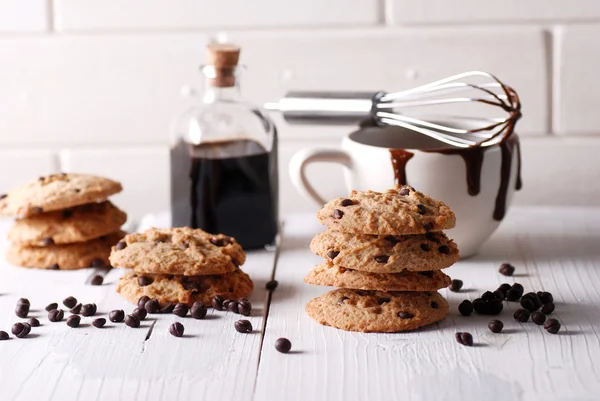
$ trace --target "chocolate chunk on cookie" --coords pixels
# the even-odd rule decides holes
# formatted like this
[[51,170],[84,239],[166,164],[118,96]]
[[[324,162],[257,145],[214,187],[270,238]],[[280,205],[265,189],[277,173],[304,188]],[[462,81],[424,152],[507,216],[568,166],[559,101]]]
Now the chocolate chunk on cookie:
[[337,266],[330,262],[325,262],[318,265],[309,272],[303,281],[309,284],[364,290],[391,291],[436,291],[449,285],[451,281],[450,277],[440,271],[422,272],[414,272],[406,271],[399,273],[373,273],[348,269],[343,267]]
[[91,203],[64,210],[38,214],[24,219],[18,219],[9,232],[8,237],[12,244],[30,246],[45,246],[55,244],[68,244],[88,241],[120,230],[120,227],[127,221],[127,215],[109,201],[98,203]]
[[191,276],[221,274],[234,271],[237,267],[245,262],[245,254],[234,238],[220,234],[214,235],[207,233],[202,230],[184,227],[167,229],[152,228],[142,233],[129,234],[111,250],[110,260],[113,266],[133,269],[138,273],[161,274],[169,274]]
[[55,245],[50,245],[43,247],[38,247],[11,245],[6,254],[6,259],[12,264],[25,267],[58,270],[72,270],[91,267],[109,266],[108,259],[112,246],[125,236],[126,233],[121,231],[89,241],[71,244]]
[[134,303],[143,296],[147,296],[158,301],[161,305],[171,303],[183,303],[191,307],[196,302],[200,302],[206,306],[211,306],[212,297],[220,295],[228,299],[236,299],[249,296],[253,289],[253,283],[247,274],[237,268],[229,273],[218,275],[186,276],[181,276],[146,274],[142,275],[134,272],[129,272],[118,281],[117,290],[123,297]]
[[[335,230],[351,233],[382,235],[423,234],[432,231],[439,231],[455,227],[455,216],[448,206],[421,193],[408,186],[397,186],[382,193],[373,191],[352,191],[348,198],[337,198],[327,203],[317,214],[318,219],[324,224]],[[352,205],[347,201],[352,201]]]
[[27,217],[46,212],[55,211],[104,200],[108,197],[121,191],[122,187],[120,183],[106,178],[92,175],[82,174],[61,173],[47,176],[31,181],[10,191],[4,198],[0,199],[0,216],[14,216]]
[[396,273],[404,270],[421,271],[439,270],[451,266],[459,260],[459,252],[456,244],[443,233],[439,232],[414,235],[396,235],[382,236],[346,233],[330,229],[315,236],[310,245],[312,252],[331,261],[335,265],[351,269],[376,273]]
[[441,320],[448,314],[449,308],[447,301],[437,292],[388,292],[339,289],[327,293],[310,301],[306,306],[306,311],[313,319],[322,324],[349,331],[370,332],[398,332],[412,330]]

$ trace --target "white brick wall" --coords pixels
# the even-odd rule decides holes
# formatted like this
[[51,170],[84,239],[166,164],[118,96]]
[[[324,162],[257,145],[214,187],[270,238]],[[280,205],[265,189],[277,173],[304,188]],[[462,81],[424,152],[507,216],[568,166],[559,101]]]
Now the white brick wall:
[[[3,0],[0,4],[0,172],[0,193],[28,178],[54,171],[89,171],[122,180],[126,191],[116,199],[132,216],[168,208],[168,150],[170,121],[190,103],[180,95],[182,85],[201,86],[198,67],[204,60],[204,45],[210,36],[225,32],[228,38],[243,45],[242,60],[250,68],[243,81],[245,94],[259,103],[275,100],[289,89],[337,89],[370,90],[407,88],[465,70],[480,69],[493,72],[518,90],[523,102],[524,117],[518,126],[523,139],[525,189],[515,199],[522,204],[600,204],[600,186],[594,183],[600,172],[600,121],[597,64],[600,60],[600,2],[596,0],[540,0],[499,2],[490,0],[312,0],[296,1],[264,0],[174,0],[167,2],[156,0]],[[314,146],[338,146],[347,128],[288,126],[275,116],[281,135],[280,153],[282,212],[314,209],[294,192],[287,174],[287,162],[299,148]],[[315,166],[319,171],[316,185],[329,197],[343,192],[341,172],[332,166]]]

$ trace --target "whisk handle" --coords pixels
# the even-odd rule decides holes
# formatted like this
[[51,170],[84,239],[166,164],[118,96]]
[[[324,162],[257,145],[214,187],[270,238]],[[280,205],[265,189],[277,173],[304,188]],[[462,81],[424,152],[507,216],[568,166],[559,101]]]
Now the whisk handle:
[[382,92],[337,92],[315,91],[290,91],[278,103],[265,103],[265,109],[281,111],[285,120],[293,124],[320,124],[343,125],[355,125],[371,117],[371,113],[377,98],[382,95]]

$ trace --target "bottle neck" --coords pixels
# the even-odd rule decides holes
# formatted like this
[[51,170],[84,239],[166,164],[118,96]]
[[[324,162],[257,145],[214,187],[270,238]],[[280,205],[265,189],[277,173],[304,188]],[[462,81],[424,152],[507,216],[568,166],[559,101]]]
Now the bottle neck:
[[208,78],[205,80],[203,100],[207,103],[210,103],[218,101],[236,101],[241,99],[241,95],[240,88],[239,84],[237,80],[233,86],[215,86],[212,79]]

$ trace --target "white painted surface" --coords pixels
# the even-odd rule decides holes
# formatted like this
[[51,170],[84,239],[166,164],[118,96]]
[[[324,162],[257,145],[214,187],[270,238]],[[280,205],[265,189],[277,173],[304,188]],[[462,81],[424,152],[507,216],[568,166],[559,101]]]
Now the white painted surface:
[[[448,274],[465,282],[462,293],[441,292],[451,303],[451,315],[442,322],[422,330],[400,334],[365,334],[345,332],[316,324],[304,313],[304,304],[328,288],[303,284],[303,276],[321,259],[311,254],[307,247],[312,236],[322,228],[311,215],[293,215],[286,219],[281,253],[274,276],[280,283],[271,300],[265,333],[259,332],[266,309],[264,285],[272,273],[273,253],[250,254],[244,267],[255,280],[255,291],[251,299],[256,314],[250,318],[256,331],[249,335],[238,334],[231,325],[241,316],[210,311],[217,318],[197,321],[168,315],[150,315],[157,319],[148,341],[149,319],[138,330],[110,322],[104,330],[88,326],[72,330],[63,323],[49,323],[40,309],[50,302],[58,302],[70,294],[82,301],[96,303],[102,316],[114,308],[134,309],[113,291],[120,269],[111,270],[101,288],[83,284],[92,271],[60,272],[22,269],[0,262],[0,329],[8,330],[17,319],[12,312],[18,297],[28,296],[43,326],[33,329],[31,338],[0,342],[0,383],[3,399],[20,400],[253,400],[257,401],[401,399],[424,401],[472,401],[595,400],[600,389],[600,338],[600,294],[595,286],[600,278],[598,246],[600,239],[600,208],[520,208],[514,210],[478,256],[449,268]],[[499,318],[505,322],[505,333],[493,334],[486,327],[490,317],[479,316],[461,317],[455,308],[462,299],[475,299],[483,290],[494,289],[503,282],[521,282],[527,290],[546,290],[553,293],[557,306],[554,316],[564,325],[558,335],[551,335],[532,323],[518,324],[511,316],[517,305],[508,302]],[[453,338],[456,331],[471,331],[478,346],[469,348],[457,344]],[[190,337],[174,338],[167,333],[170,322],[182,320]],[[516,266],[518,275],[510,279],[497,273],[498,264],[508,261]],[[293,352],[281,355],[273,347],[279,336],[291,339]],[[5,235],[9,221],[0,221],[0,251],[6,248]],[[164,225],[164,216],[146,218],[142,226]]]
[[49,1],[45,0],[29,0],[25,1],[17,0],[2,0],[0,3],[0,34],[5,33],[13,34],[18,33],[39,33],[49,30],[50,14],[49,7]]

